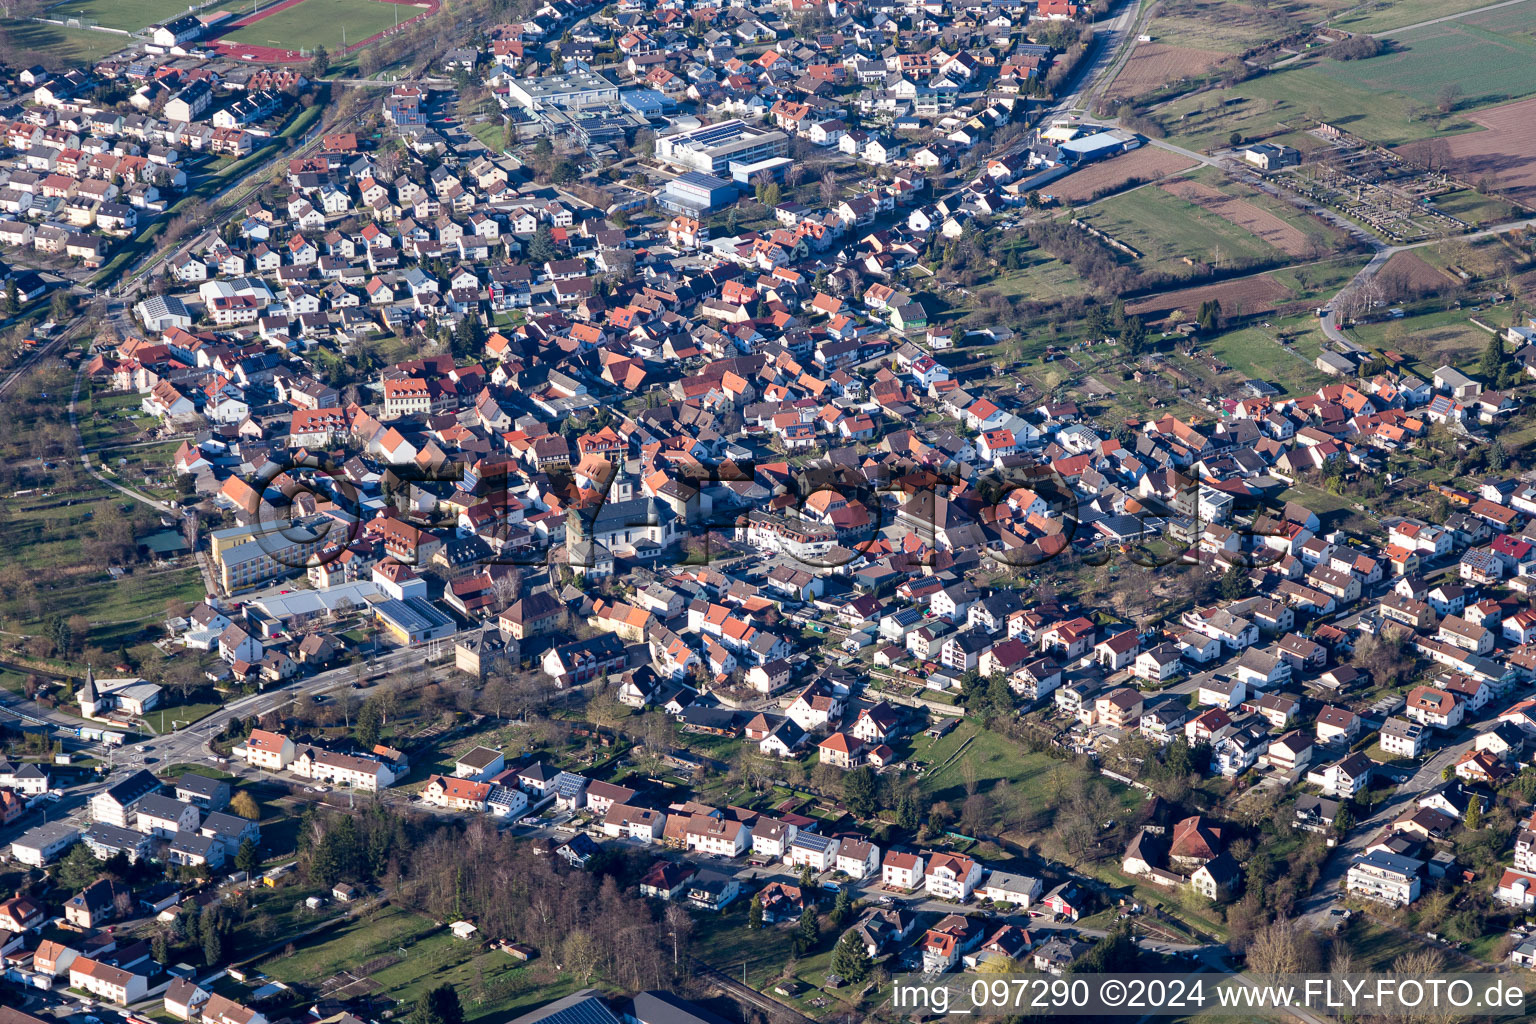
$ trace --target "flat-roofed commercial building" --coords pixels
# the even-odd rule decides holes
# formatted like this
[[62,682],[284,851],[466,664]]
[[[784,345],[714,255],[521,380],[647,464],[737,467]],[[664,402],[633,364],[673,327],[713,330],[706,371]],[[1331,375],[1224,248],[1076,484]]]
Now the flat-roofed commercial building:
[[656,157],[679,168],[720,176],[727,176],[732,162],[747,164],[787,155],[790,137],[782,131],[758,126],[739,119],[733,119],[658,138],[655,144]]
[[619,100],[619,87],[601,74],[579,65],[575,71],[529,79],[516,78],[508,80],[508,95],[512,101],[533,114],[550,107],[572,109],[617,104]]
[[453,635],[457,627],[451,619],[421,598],[409,598],[403,601],[387,600],[372,605],[375,616],[397,642],[407,645]]

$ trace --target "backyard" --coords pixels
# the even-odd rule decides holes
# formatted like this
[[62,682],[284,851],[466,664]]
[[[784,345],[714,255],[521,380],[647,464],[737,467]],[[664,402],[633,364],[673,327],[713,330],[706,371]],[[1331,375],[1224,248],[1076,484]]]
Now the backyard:
[[468,1022],[512,1016],[524,1006],[562,996],[578,987],[574,980],[555,973],[550,965],[524,964],[475,940],[457,940],[445,927],[407,909],[387,904],[295,943],[290,949],[270,956],[260,964],[265,973],[288,984],[339,998],[362,996],[386,999],[409,1005],[426,990],[447,983],[460,992]]

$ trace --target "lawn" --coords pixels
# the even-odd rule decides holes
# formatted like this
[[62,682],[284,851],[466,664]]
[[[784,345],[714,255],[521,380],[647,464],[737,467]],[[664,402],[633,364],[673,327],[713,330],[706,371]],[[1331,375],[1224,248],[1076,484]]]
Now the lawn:
[[132,44],[132,39],[115,34],[67,28],[38,22],[0,19],[0,33],[13,43],[18,52],[33,51],[49,54],[63,60],[79,64],[93,63]]
[[1337,937],[1354,957],[1357,966],[1353,969],[1363,971],[1381,971],[1390,969],[1394,960],[1404,953],[1422,949],[1421,944],[1397,931],[1371,921],[1358,912],[1353,914],[1346,925],[1337,933]]
[[490,120],[465,124],[466,131],[494,152],[498,153],[502,151],[506,137],[506,127],[499,118]]
[[1143,264],[1174,273],[1189,272],[1183,258],[1223,263],[1235,259],[1272,259],[1281,255],[1279,251],[1243,228],[1157,187],[1146,187],[1116,196],[1081,211],[1079,216],[1093,227],[1144,254]]
[[105,445],[133,439],[145,430],[158,424],[141,412],[142,397],[135,393],[96,394],[97,389],[93,388],[82,396],[78,408],[78,419],[82,442],[89,449],[95,449]]
[[223,705],[219,703],[202,703],[171,706],[155,709],[147,713],[143,719],[146,727],[157,735],[161,735],[182,729],[221,709]]
[[1354,327],[1351,333],[1356,341],[1374,350],[1391,349],[1402,353],[1416,363],[1416,371],[1426,377],[1440,366],[1447,363],[1473,373],[1492,335],[1470,322],[1471,313],[1464,310],[1446,310]]
[[[1012,795],[1035,812],[1045,811],[1064,776],[1082,771],[1071,763],[1056,760],[1043,753],[1029,753],[1014,741],[996,733],[983,730],[978,723],[967,719],[941,739],[933,741],[920,736],[912,741],[911,759],[931,765],[920,781],[919,786],[934,799],[948,801],[957,807],[966,799],[966,761],[973,765],[978,792],[986,793],[1000,781],[1007,780]],[[1140,792],[1103,777],[1095,777],[1108,787],[1121,811],[1140,805],[1144,797]]]
[[222,38],[229,41],[307,51],[320,44],[338,53],[346,45],[354,44],[421,12],[417,8],[374,0],[306,0],[295,6],[226,34]]
[[1444,23],[1392,36],[1393,51],[1371,59],[1350,61],[1320,60],[1315,67],[1324,78],[1377,95],[1394,92],[1425,104],[1434,104],[1443,88],[1459,88],[1465,106],[1477,106],[1508,101],[1536,92],[1536,41],[1516,32],[1500,32],[1461,23]]
[[1348,495],[1338,495],[1304,481],[1298,481],[1277,496],[1275,505],[1280,506],[1287,502],[1295,501],[1311,509],[1319,515],[1325,529],[1342,529],[1364,534],[1373,526],[1353,509],[1353,499]]
[[1217,0],[1213,3],[1207,0],[1203,5],[1181,4],[1178,14],[1163,13],[1150,22],[1149,30],[1155,42],[1214,51],[1236,55],[1273,41],[1278,33],[1274,28],[1256,19],[1247,7],[1231,0]]
[[749,984],[758,989],[764,988],[770,980],[778,977],[792,956],[794,931],[790,926],[772,925],[757,933],[746,929],[747,908],[751,898],[744,895],[720,914],[702,914],[697,916],[693,944],[707,962],[738,980],[743,976],[742,965],[746,964],[746,976]]
[[47,15],[62,20],[79,17],[101,26],[135,32],[148,26],[168,20],[187,12],[188,4],[183,0],[66,0],[48,9]]
[[575,990],[577,984],[566,978],[541,979],[540,964],[524,965],[497,950],[487,950],[481,943],[456,940],[440,924],[401,908],[390,906],[324,931],[300,943],[292,955],[276,954],[260,965],[267,975],[288,983],[317,987],[349,971],[368,981],[362,986],[408,1005],[428,989],[448,982],[460,993],[469,1022],[490,1018],[506,1019],[524,1006],[557,998]]
[[992,281],[977,290],[981,292],[996,291],[1006,296],[1021,296],[1028,300],[1046,300],[1082,293],[1084,287],[1080,277],[1072,268],[1031,244],[1020,233],[1010,244],[1007,259],[1016,254],[1019,266],[1002,269]]
[[1329,378],[1316,369],[1304,352],[1305,346],[1294,346],[1291,352],[1274,340],[1272,331],[1259,327],[1255,327],[1222,334],[1206,346],[1211,353],[1247,378],[1264,380],[1277,386],[1292,395],[1308,394],[1329,382]]

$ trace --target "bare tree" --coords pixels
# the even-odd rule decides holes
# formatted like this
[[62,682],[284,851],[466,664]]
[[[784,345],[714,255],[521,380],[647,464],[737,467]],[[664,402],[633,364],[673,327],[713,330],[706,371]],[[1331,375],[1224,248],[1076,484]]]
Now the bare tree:
[[672,940],[674,968],[679,966],[681,953],[686,950],[695,924],[690,914],[683,906],[674,903],[668,906],[665,916],[666,927]]
[[1255,972],[1262,975],[1277,975],[1298,973],[1305,969],[1306,963],[1305,951],[1301,933],[1293,921],[1278,919],[1272,923],[1257,930],[1247,953],[1248,966]]
[[830,169],[823,174],[819,186],[819,192],[823,205],[831,206],[836,201],[839,191],[835,174]]

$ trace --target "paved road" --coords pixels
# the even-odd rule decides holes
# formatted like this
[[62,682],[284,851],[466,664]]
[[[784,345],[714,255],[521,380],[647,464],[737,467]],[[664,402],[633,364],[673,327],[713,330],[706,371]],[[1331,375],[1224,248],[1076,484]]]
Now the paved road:
[[[306,695],[328,692],[349,686],[356,678],[356,666],[346,666],[324,671],[290,684],[246,697],[225,706],[190,727],[154,740],[155,752],[164,762],[205,759],[207,742],[224,729],[230,718],[238,715],[244,718],[263,715]],[[376,659],[369,667],[371,672],[392,672],[429,662],[434,647],[443,652],[451,652],[451,637],[428,645],[395,650]]]
[[1079,70],[1075,91],[1064,97],[1055,105],[1047,116],[1057,116],[1071,110],[1090,105],[1095,95],[1110,84],[1132,52],[1132,47],[1126,45],[1135,39],[1134,28],[1139,26],[1141,19],[1141,3],[1126,2],[1118,14],[1111,14],[1103,23],[1096,23],[1095,52],[1087,65]]
[[[190,727],[144,741],[155,767],[182,762],[208,761],[212,756],[207,747],[208,741],[224,729],[232,716],[264,715],[303,696],[346,688],[357,678],[356,666],[343,666],[232,702]],[[90,797],[106,785],[106,781],[96,781],[70,788],[58,803],[43,803],[38,811],[30,811],[6,828],[0,829],[0,851],[7,847],[15,837],[45,820],[54,821],[72,814],[84,821],[84,809]],[[433,644],[394,650],[379,657],[367,666],[370,672],[390,672],[428,663],[436,650],[439,654],[451,652],[451,637]],[[54,724],[71,732],[86,723],[46,708],[8,691],[0,691],[0,707]],[[107,748],[89,743],[85,751],[104,760],[110,758],[117,769],[146,766],[145,758],[132,747]],[[231,763],[223,767],[234,772],[241,766]]]

